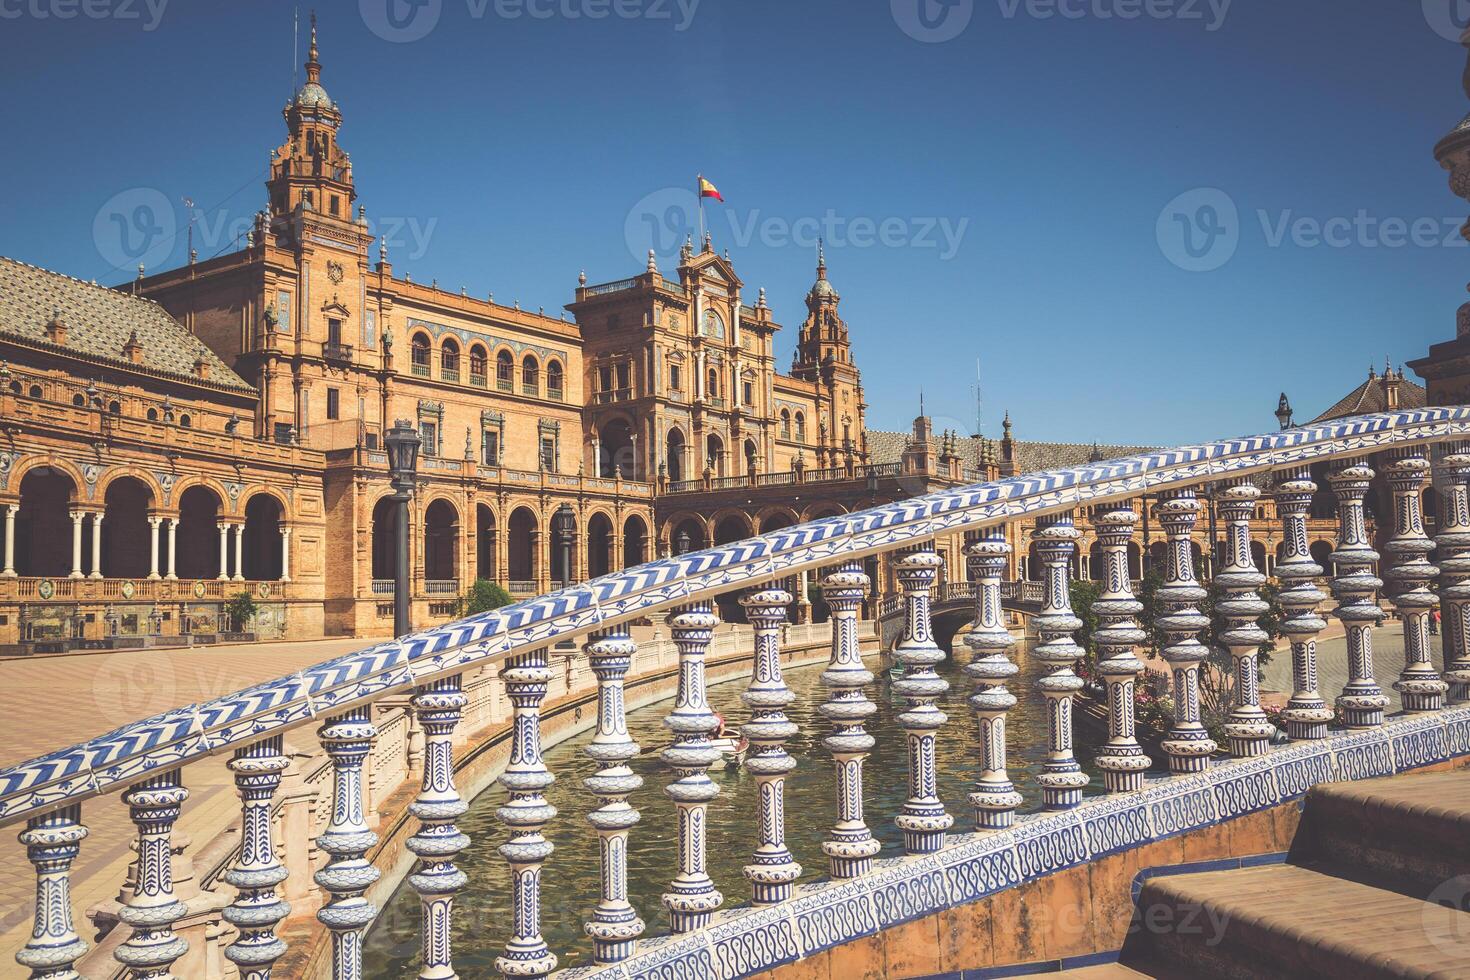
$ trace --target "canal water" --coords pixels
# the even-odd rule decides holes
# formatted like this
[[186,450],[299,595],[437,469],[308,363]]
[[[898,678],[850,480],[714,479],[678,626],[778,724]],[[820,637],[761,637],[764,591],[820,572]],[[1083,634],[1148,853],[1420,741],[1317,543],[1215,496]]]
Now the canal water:
[[[542,872],[542,931],[561,968],[590,964],[591,945],[581,925],[599,898],[598,847],[585,815],[599,804],[581,783],[597,766],[580,750],[592,737],[589,731],[546,751],[546,763],[558,780],[546,793],[559,814],[544,832],[557,848]],[[462,976],[494,976],[493,962],[510,933],[510,871],[495,849],[508,835],[493,813],[506,797],[497,785],[479,795],[458,824],[474,843],[456,859],[470,883],[455,900],[454,961]],[[676,869],[675,806],[661,791],[671,777],[656,755],[670,740],[661,722],[673,703],[667,700],[628,713],[629,730],[646,752],[632,763],[645,785],[629,799],[643,817],[632,833],[629,858],[629,897],[647,924],[646,936],[668,932],[668,922],[659,898]],[[786,783],[787,841],[807,880],[826,875],[826,859],[819,847],[835,817],[834,777],[830,757],[818,740],[831,729],[816,711],[827,695],[819,680],[822,665],[785,671],[786,682],[798,697],[786,710],[802,731],[787,744],[798,765]],[[865,766],[866,820],[884,846],[881,857],[902,854],[902,837],[892,822],[907,795],[904,733],[896,720],[904,705],[883,675],[868,692],[880,709],[866,725],[878,742]],[[727,907],[750,902],[750,888],[741,871],[755,845],[756,781],[739,769],[712,773],[722,792],[709,808],[709,869]],[[976,725],[963,700],[974,688],[952,659],[938,668],[952,687],[940,704],[950,719],[940,733],[937,751],[940,794],[958,832],[973,829],[973,812],[965,799],[978,768]],[[1034,778],[1045,755],[1045,706],[1033,687],[1042,665],[1020,653],[1021,672],[1009,685],[1020,701],[1007,717],[1011,776],[1025,799],[1023,812],[1040,808],[1040,792]],[[366,975],[371,978],[405,978],[418,973],[420,904],[407,882],[400,886],[368,934],[365,947]],[[738,698],[746,683],[737,681],[710,688],[710,703],[731,723],[743,722],[750,712]],[[1077,756],[1100,792],[1101,779],[1092,763],[1096,738],[1079,725]]]

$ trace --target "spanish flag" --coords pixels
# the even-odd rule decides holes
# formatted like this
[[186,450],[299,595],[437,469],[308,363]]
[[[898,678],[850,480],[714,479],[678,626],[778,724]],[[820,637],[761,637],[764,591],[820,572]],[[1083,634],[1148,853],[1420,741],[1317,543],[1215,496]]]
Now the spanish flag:
[[715,186],[709,181],[701,176],[698,176],[698,183],[699,195],[701,199],[706,198],[713,198],[723,203],[723,197]]

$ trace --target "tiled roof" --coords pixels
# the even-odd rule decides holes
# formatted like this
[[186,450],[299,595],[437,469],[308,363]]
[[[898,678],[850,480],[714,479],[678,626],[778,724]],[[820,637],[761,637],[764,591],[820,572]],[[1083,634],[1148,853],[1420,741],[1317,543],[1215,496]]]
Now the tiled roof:
[[[231,389],[255,391],[210,349],[174,319],[158,303],[0,256],[0,332],[28,343],[48,344],[46,327],[58,309],[67,329],[66,348],[88,357],[99,358],[131,368],[198,381],[193,366],[202,357],[209,369],[206,384]],[[123,348],[135,330],[143,350],[141,366],[124,359]]]
[[[1371,373],[1367,379],[1331,407],[1310,421],[1319,422],[1355,415],[1389,411],[1385,379]],[[1427,391],[1422,386],[1396,374],[1398,389],[1398,402],[1394,409],[1417,409],[1427,406]]]
[[[1082,465],[1088,462],[1096,450],[1104,460],[1123,457],[1150,451],[1158,447],[1100,445],[1044,442],[1013,440],[1014,451],[1019,472],[1023,473]],[[911,433],[868,429],[866,433],[870,458],[876,464],[900,461],[905,447],[912,438]],[[972,438],[960,438],[958,445],[968,468],[979,468],[980,444]],[[999,453],[999,443],[992,442],[995,452]]]

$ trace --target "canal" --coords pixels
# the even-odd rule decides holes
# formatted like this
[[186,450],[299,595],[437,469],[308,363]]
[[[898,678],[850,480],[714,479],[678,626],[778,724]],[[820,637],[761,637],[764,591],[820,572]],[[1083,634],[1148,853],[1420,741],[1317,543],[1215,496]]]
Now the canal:
[[[546,793],[559,815],[545,830],[556,849],[542,874],[543,934],[563,968],[590,964],[591,945],[581,926],[599,896],[598,848],[586,815],[599,804],[581,783],[597,766],[580,750],[592,737],[589,731],[546,751],[546,763],[558,780]],[[494,816],[506,793],[496,785],[479,795],[458,825],[474,842],[456,861],[469,877],[469,887],[455,899],[454,960],[462,976],[494,976],[493,962],[510,933],[510,874],[496,848],[508,836]],[[646,753],[632,764],[646,781],[629,801],[642,812],[642,822],[633,829],[628,861],[630,898],[648,926],[645,936],[668,932],[660,896],[676,869],[674,805],[661,791],[671,777],[656,755],[670,740],[661,722],[673,703],[666,700],[628,713],[629,730]],[[787,671],[784,677],[798,697],[787,710],[802,731],[787,744],[798,765],[786,784],[788,842],[807,880],[826,875],[826,861],[819,847],[834,819],[834,778],[829,756],[818,740],[830,729],[816,710],[827,695],[819,680],[821,664]],[[880,709],[866,726],[878,742],[864,769],[867,823],[885,846],[881,856],[902,854],[902,836],[892,822],[907,794],[903,731],[895,721],[903,706],[884,676],[869,693]],[[741,871],[755,845],[756,781],[739,769],[712,773],[723,792],[709,807],[709,870],[729,907],[750,902],[750,888]],[[940,794],[959,832],[973,828],[973,812],[965,799],[979,766],[975,723],[963,700],[973,688],[953,660],[938,668],[952,686],[941,704],[949,718],[937,748]],[[1040,808],[1040,791],[1033,778],[1045,756],[1045,706],[1032,686],[1042,665],[1021,653],[1021,672],[1010,686],[1020,701],[1007,717],[1011,775],[1025,799],[1024,812]],[[417,975],[420,910],[418,897],[406,882],[400,886],[368,934],[364,953],[367,977],[400,978]],[[742,722],[750,713],[738,698],[746,683],[738,681],[711,687],[710,702],[730,723]],[[1092,764],[1096,737],[1079,725],[1077,755],[1100,792],[1101,780]]]

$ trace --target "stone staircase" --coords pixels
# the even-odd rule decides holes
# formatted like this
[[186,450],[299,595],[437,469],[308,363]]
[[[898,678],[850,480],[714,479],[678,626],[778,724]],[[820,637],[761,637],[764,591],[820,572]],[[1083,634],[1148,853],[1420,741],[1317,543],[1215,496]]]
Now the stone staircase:
[[1286,862],[1225,871],[1150,877],[1138,894],[1135,927],[1117,963],[1066,970],[1060,975],[1087,980],[1129,977],[1202,978],[1470,978],[1470,772],[1460,771],[1318,786],[1309,792],[1301,825]]

